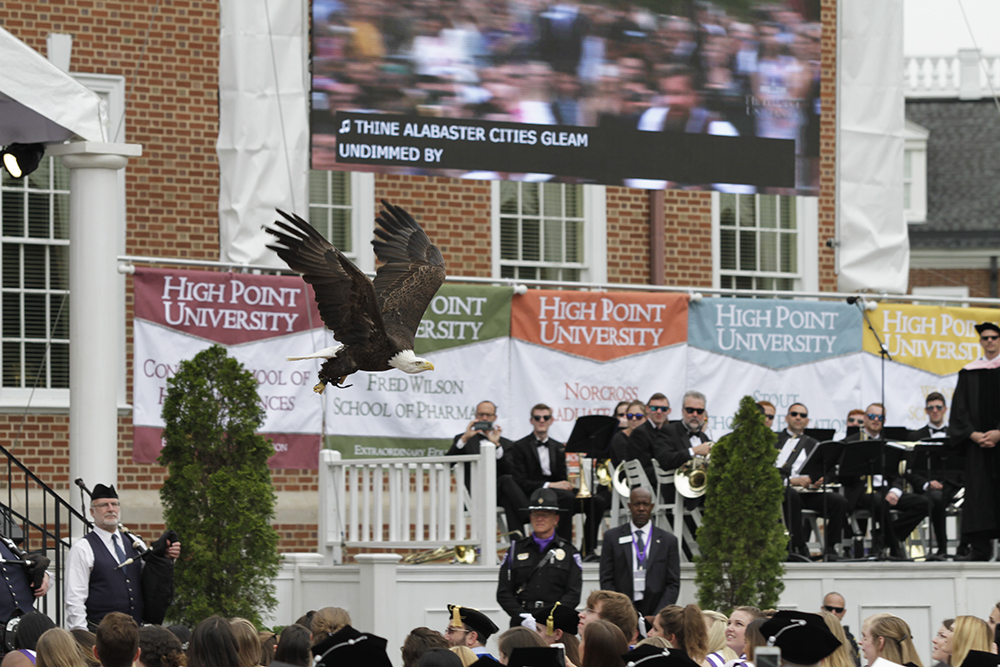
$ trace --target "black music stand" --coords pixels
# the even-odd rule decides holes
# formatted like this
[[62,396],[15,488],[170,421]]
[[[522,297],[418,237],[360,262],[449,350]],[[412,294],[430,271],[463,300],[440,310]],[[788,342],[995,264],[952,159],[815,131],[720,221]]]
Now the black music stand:
[[804,430],[803,434],[808,436],[816,440],[821,443],[832,440],[835,434],[835,429],[808,428]]
[[911,469],[924,475],[928,481],[939,478],[942,480],[942,484],[957,488],[952,489],[957,492],[961,486],[953,480],[954,473],[965,473],[965,450],[950,448],[948,438],[940,439],[926,439],[918,442],[913,449]]
[[[824,518],[828,513],[826,502],[826,493],[832,492],[826,488],[831,476],[836,476],[839,463],[844,449],[845,443],[841,441],[832,440],[834,429],[806,429],[805,433],[810,435],[814,434],[826,436],[813,450],[803,465],[800,474],[809,476],[811,480],[822,479],[821,487]],[[824,538],[824,561],[828,557]]]
[[[616,417],[608,415],[585,415],[577,419],[565,447],[567,453],[577,453],[592,459],[607,458],[607,450],[614,435],[618,431],[619,421]],[[576,498],[586,516],[588,527],[584,532],[584,538],[589,530],[595,533],[595,542],[599,541],[598,531],[590,527],[595,525],[590,522],[595,521],[594,512],[594,504],[592,498]],[[596,544],[590,546],[585,538],[582,542],[585,547],[585,555],[589,555],[595,552]],[[582,456],[580,462],[581,481],[586,474]],[[591,496],[595,494],[598,490],[591,488]],[[593,487],[593,474],[590,482]]]
[[[908,452],[906,448],[892,445],[888,439],[854,441],[845,443],[840,466],[839,475],[843,478],[853,477],[880,476],[885,480],[899,475],[899,463],[904,461]],[[892,529],[890,515],[882,516],[881,494],[877,493],[879,502],[873,503],[872,520],[877,528],[872,529],[873,543],[880,543],[884,546],[888,544],[886,537]],[[869,556],[862,560],[885,560],[881,553]],[[892,434],[899,429],[885,428],[886,434]]]

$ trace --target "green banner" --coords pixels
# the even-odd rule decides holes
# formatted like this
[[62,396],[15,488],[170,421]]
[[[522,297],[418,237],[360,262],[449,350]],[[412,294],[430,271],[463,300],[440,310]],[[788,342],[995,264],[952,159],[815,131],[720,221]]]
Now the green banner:
[[443,456],[451,446],[451,439],[413,438],[385,437],[381,436],[357,436],[335,435],[325,437],[325,448],[340,451],[343,459],[384,458]]
[[462,346],[510,335],[510,310],[512,294],[512,288],[475,285],[444,284],[429,305],[416,332],[415,351],[418,355]]

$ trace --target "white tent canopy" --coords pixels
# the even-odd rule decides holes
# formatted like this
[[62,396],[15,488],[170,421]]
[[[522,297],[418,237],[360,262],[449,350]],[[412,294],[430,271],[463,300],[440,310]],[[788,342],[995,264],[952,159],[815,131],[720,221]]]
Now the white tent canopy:
[[0,62],[4,63],[0,77],[0,146],[15,143],[59,143],[75,137],[94,142],[108,142],[106,118],[107,113],[99,96],[77,82],[9,32],[0,27]]

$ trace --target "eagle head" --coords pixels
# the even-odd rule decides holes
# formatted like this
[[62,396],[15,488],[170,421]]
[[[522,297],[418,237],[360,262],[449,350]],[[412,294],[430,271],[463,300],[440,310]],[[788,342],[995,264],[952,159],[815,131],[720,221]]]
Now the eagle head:
[[414,374],[429,370],[434,370],[433,364],[427,360],[416,356],[412,350],[403,350],[392,357],[388,362],[391,366],[407,373]]

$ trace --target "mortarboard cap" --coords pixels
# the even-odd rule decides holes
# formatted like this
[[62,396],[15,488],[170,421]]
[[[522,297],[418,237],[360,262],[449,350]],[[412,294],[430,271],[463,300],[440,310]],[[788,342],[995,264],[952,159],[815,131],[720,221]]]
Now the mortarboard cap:
[[495,624],[490,618],[477,609],[450,604],[447,607],[451,617],[451,624],[457,627],[467,625],[478,634],[484,644],[489,637],[497,632],[499,628]]
[[784,610],[778,612],[763,624],[760,629],[769,646],[778,646],[781,650],[782,660],[798,665],[812,665],[818,663],[841,646],[841,642],[833,635],[820,615],[811,613]]

